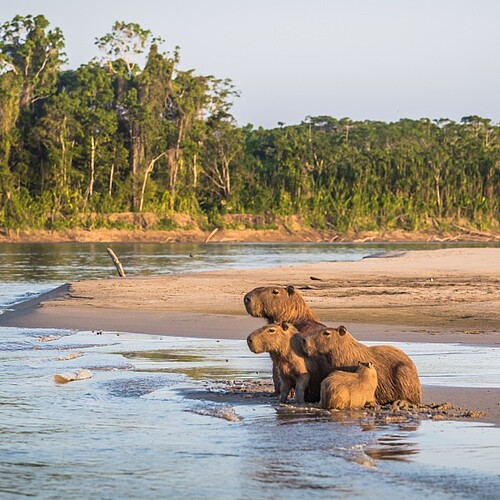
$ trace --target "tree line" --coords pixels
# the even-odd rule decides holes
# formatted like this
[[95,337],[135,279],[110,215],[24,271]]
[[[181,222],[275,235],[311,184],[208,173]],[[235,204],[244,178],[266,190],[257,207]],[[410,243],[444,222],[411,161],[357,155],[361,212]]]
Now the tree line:
[[167,224],[173,214],[182,213],[202,218],[212,225],[223,225],[221,216],[227,213],[266,214],[271,221],[274,216],[300,215],[309,225],[346,231],[350,229],[421,229],[430,224],[458,223],[483,228],[498,228],[500,172],[499,125],[478,116],[464,117],[459,124],[450,120],[403,120],[393,123],[332,118],[328,116],[308,117],[301,124],[267,129],[237,125],[230,111],[237,92],[230,80],[181,69],[179,47],[168,53],[161,50],[163,41],[135,23],[116,22],[109,33],[96,40],[98,57],[76,69],[65,69],[64,35],[41,16],[18,16],[0,26],[0,226],[7,230],[23,228],[57,229],[86,224],[86,215],[98,215],[106,225],[106,213],[151,211],[164,217]]

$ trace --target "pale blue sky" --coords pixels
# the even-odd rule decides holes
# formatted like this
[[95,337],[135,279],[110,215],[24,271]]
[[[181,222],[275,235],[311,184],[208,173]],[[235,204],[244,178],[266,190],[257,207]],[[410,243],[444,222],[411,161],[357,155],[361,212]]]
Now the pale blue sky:
[[98,55],[94,40],[110,31],[115,20],[138,23],[165,40],[165,51],[181,46],[181,69],[195,68],[198,73],[231,78],[242,94],[233,107],[233,113],[240,125],[251,123],[273,128],[280,121],[289,124],[299,123],[307,116],[326,115],[363,120],[397,121],[401,118],[447,118],[459,121],[462,117],[475,114],[500,123],[500,0],[83,0],[0,0],[0,22],[10,21],[15,14],[43,14],[64,32],[70,67],[76,67]]

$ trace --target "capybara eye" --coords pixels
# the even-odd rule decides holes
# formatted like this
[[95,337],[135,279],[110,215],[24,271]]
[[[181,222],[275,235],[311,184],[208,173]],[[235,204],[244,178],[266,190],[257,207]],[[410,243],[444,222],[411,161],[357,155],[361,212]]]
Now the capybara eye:
[[275,289],[272,291],[272,294],[276,295],[279,294],[279,290]]
[[328,337],[330,336],[330,332],[327,330],[323,332],[323,335]]
[[276,331],[276,329],[274,328],[270,328],[269,331],[271,333],[275,333]]

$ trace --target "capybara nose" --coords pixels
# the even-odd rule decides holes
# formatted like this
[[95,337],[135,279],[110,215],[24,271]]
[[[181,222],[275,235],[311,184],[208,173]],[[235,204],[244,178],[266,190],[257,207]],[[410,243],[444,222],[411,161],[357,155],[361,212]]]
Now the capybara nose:
[[247,344],[251,344],[252,342],[252,340],[249,336],[247,339]]
[[244,303],[247,304],[251,302],[251,300],[250,296],[246,295],[245,295],[244,299]]

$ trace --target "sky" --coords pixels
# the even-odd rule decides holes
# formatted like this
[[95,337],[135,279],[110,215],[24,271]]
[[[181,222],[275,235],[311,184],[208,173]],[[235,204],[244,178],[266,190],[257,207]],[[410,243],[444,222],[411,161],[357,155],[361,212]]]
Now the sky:
[[168,52],[180,45],[181,70],[195,69],[196,73],[230,79],[241,94],[231,111],[239,125],[251,124],[273,129],[280,122],[290,125],[299,123],[309,116],[327,115],[337,118],[348,117],[354,120],[377,120],[391,122],[404,118],[450,119],[458,122],[463,116],[478,115],[500,124],[500,0],[14,0],[0,0],[0,23],[12,20],[15,15],[42,14],[64,33],[69,67],[75,68],[99,55],[94,39],[109,33],[115,21],[135,22],[164,39],[163,49]]

